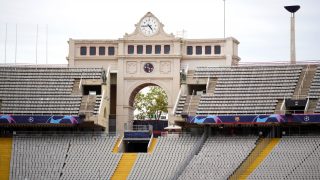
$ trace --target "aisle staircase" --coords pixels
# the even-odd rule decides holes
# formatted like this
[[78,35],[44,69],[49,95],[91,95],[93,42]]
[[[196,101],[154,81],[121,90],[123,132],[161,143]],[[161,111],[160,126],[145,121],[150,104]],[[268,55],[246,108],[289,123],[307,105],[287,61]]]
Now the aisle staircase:
[[279,143],[280,139],[281,138],[273,138],[269,143],[262,151],[259,155],[248,167],[244,172],[239,178],[241,180],[245,180],[260,164],[269,154],[278,143]]
[[119,151],[119,144],[121,141],[122,137],[119,137],[116,142],[112,152],[114,153],[118,153]]
[[152,138],[150,146],[148,150],[148,153],[152,153],[157,143],[157,139],[156,138]]
[[112,180],[126,180],[126,179],[130,172],[135,162],[137,157],[137,153],[123,153],[121,158],[115,171],[111,179]]
[[10,174],[10,163],[11,159],[12,143],[12,138],[0,138],[0,180],[9,180]]

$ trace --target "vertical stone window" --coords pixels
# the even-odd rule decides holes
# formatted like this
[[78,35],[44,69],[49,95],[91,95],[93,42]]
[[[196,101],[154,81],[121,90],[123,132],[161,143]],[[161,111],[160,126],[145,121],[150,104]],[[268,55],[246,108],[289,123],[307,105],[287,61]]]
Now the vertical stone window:
[[210,55],[211,53],[211,46],[205,46],[205,53],[206,55]]
[[105,47],[101,47],[103,46],[99,47],[99,54],[100,56],[105,55]]
[[143,54],[143,45],[138,45],[137,48],[137,54]]
[[193,53],[193,46],[187,46],[187,55],[192,55]]
[[134,54],[134,46],[132,45],[128,45],[128,54]]
[[87,55],[87,47],[83,46],[81,47],[80,48],[80,55]]
[[146,45],[146,54],[152,54],[152,45]]
[[216,45],[215,47],[214,45],[214,53],[217,54],[221,54],[221,46],[220,45]]
[[90,55],[96,55],[96,47],[90,47]]
[[170,54],[170,45],[164,45],[164,54]]
[[155,54],[161,54],[161,45],[155,45]]
[[202,53],[202,46],[196,46],[196,55],[201,55]]
[[109,47],[108,48],[108,55],[113,56],[115,53],[115,47],[111,46]]

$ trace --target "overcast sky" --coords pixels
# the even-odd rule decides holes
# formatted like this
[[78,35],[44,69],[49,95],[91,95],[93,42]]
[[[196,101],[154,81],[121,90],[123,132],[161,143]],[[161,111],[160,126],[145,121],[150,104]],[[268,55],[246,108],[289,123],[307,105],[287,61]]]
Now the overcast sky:
[[[65,64],[68,53],[68,46],[67,42],[69,38],[80,39],[119,39],[126,33],[134,32],[134,25],[150,10],[165,26],[165,32],[175,34],[179,31],[186,30],[186,38],[223,38],[223,0],[104,0],[0,0],[0,63],[5,63],[5,30],[7,25],[6,63],[15,63],[16,23],[17,25],[17,46],[16,57],[17,63],[36,63],[36,31],[38,23],[38,37],[37,62],[43,65],[46,61],[46,26],[48,26],[48,63],[53,64]],[[297,60],[320,60],[320,19],[320,0],[226,0],[226,37],[232,36],[240,41],[239,54],[242,62],[257,61],[289,61],[290,15],[282,6],[298,4],[302,7],[296,14],[296,38]]]

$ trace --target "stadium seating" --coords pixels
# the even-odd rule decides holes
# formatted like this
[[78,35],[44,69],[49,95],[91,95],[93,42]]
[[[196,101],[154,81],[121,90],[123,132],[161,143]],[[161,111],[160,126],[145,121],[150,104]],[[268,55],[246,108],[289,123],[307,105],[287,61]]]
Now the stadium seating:
[[147,154],[139,153],[135,164],[128,178],[133,180],[140,179],[156,180],[157,179],[161,180],[166,179],[174,179],[177,173],[177,171],[184,161],[190,154],[194,148],[197,141],[201,137],[192,137],[187,135],[180,137],[159,137],[158,142],[155,149],[153,153]]
[[180,115],[182,112],[184,108],[184,107],[187,97],[186,95],[181,95],[179,99],[175,113],[175,114]]
[[320,66],[318,66],[313,80],[309,91],[309,97],[312,98],[320,98]]
[[313,80],[309,91],[309,98],[314,98],[318,99],[318,101],[316,105],[315,111],[316,113],[320,113],[320,66],[318,66]]
[[216,114],[267,114],[274,113],[278,100],[290,97],[292,97],[302,69],[303,67],[299,65],[290,65],[288,66],[281,65],[277,66],[248,66],[226,67],[198,67],[195,72],[194,78],[217,78],[217,82],[213,94],[202,94],[197,111],[197,115]]
[[81,102],[81,94],[72,94],[75,79],[101,79],[102,68],[76,68],[48,67],[44,68],[38,67],[18,66],[8,67],[3,65],[0,69],[0,100],[2,100],[2,105],[0,111],[3,114],[15,114],[17,115],[22,114],[45,115],[76,115],[78,114]]
[[235,136],[231,137],[218,136],[214,137],[209,137],[198,154],[199,155],[195,155],[189,164],[183,172],[179,179],[183,180],[187,180],[200,179],[198,180],[207,179],[227,179],[235,170],[241,163],[249,154],[255,146],[258,137],[252,136]]
[[99,113],[99,109],[101,100],[101,95],[96,95],[96,102],[94,108],[94,114],[98,114]]
[[319,166],[320,148],[319,150],[320,142],[320,137],[316,136],[310,137],[303,137],[294,136],[290,137],[283,137],[280,142],[248,178],[249,179],[320,179]]
[[20,135],[14,137],[12,157],[11,162],[10,179],[18,180],[33,179],[43,179],[50,180],[63,179],[67,180],[106,179],[110,179],[114,170],[122,155],[112,153],[112,149],[117,138],[116,136],[98,135],[89,135],[85,134],[83,135],[40,135],[36,136],[32,135],[28,135],[24,136]]

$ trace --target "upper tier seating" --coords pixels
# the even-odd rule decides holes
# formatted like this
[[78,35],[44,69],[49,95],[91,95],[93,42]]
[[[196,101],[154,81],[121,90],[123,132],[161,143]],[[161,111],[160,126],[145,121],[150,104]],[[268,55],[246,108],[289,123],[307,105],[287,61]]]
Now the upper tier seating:
[[309,91],[309,97],[312,98],[320,98],[320,66],[318,66],[313,80]]
[[250,66],[228,67],[198,67],[195,72],[194,78],[217,78],[217,82],[213,94],[202,94],[199,105],[196,113],[200,115],[213,114],[269,114],[274,113],[278,100],[288,97],[292,97],[296,85],[303,67],[299,65],[289,65],[283,66],[280,65],[276,66]]
[[10,178],[16,180],[35,179],[58,180],[56,179],[67,180],[76,180],[99,179],[110,179],[121,157],[121,154],[113,154],[112,150],[117,138],[116,136],[98,135],[58,135],[50,136],[46,135],[38,136],[27,136],[14,136],[12,155],[11,161]]
[[319,167],[320,153],[320,137],[316,136],[312,137],[294,137],[283,137],[278,144],[264,160],[250,175],[247,179],[320,179]]
[[134,180],[139,179],[158,180],[156,179],[163,180],[172,179],[177,175],[177,171],[184,161],[189,156],[193,149],[197,141],[201,137],[182,136],[184,137],[159,137],[157,142],[156,148],[152,154],[145,154],[139,153],[138,157],[132,170],[128,178]]
[[68,68],[46,67],[48,68],[40,67],[29,67],[11,66],[13,67],[0,66],[0,99],[2,102],[2,106],[0,110],[0,114],[23,114],[46,115],[76,115],[78,114],[81,102],[81,95],[76,95],[72,94],[73,86],[76,79],[101,79],[102,68]]
[[316,113],[320,113],[320,66],[318,66],[313,80],[309,91],[309,97],[312,98],[317,98],[318,100],[315,110]]
[[215,137],[209,137],[198,154],[199,155],[195,155],[182,174],[179,178],[179,180],[191,180],[196,179],[201,180],[208,179],[216,179],[218,180],[227,179],[250,153],[255,146],[258,137],[250,136],[239,136],[229,137],[217,136]]

